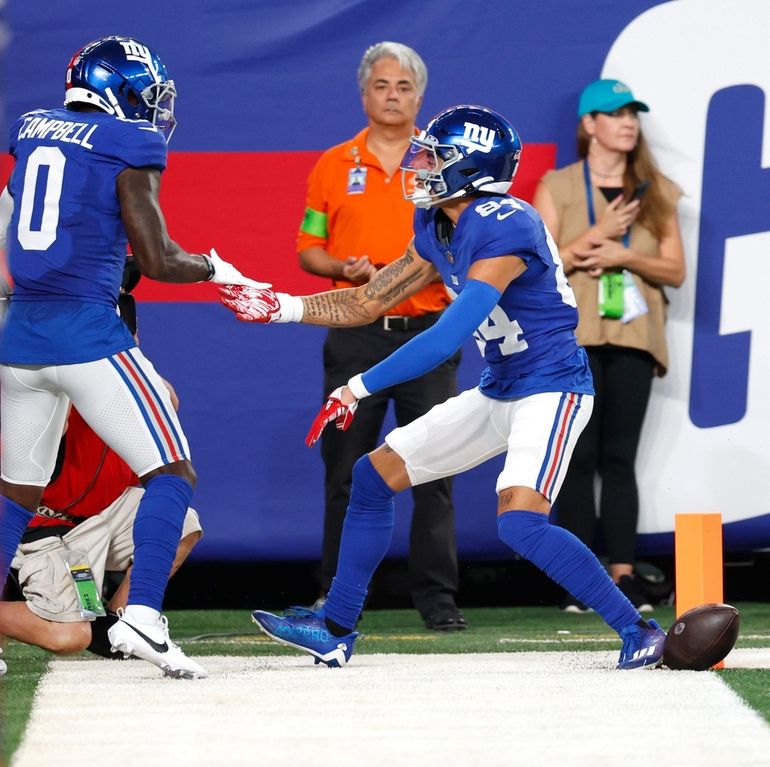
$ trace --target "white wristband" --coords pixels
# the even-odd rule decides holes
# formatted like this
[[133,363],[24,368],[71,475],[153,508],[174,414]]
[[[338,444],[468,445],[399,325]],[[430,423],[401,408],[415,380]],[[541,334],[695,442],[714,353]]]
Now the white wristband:
[[281,322],[301,322],[304,314],[304,306],[301,298],[284,293],[276,293],[280,306],[280,318],[276,321]]
[[358,400],[365,398],[371,394],[366,388],[362,379],[362,374],[358,374],[353,377],[347,382],[347,386],[353,394]]

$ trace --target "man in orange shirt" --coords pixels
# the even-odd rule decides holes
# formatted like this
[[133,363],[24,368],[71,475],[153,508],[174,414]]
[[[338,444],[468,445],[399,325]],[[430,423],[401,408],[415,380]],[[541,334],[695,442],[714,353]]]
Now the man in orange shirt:
[[[420,56],[407,45],[383,41],[367,49],[358,68],[358,82],[369,125],[350,140],[329,149],[319,159],[308,180],[307,207],[298,238],[299,263],[307,272],[331,278],[335,287],[345,288],[366,282],[377,269],[401,257],[412,235],[413,206],[403,198],[399,168],[411,137],[416,133],[415,122],[427,81],[427,70]],[[325,467],[325,513],[321,576],[322,595],[328,591],[335,572],[342,527],[349,498],[353,462],[376,447],[389,401],[393,399],[397,424],[405,425],[456,393],[457,355],[421,378],[406,382],[361,402],[356,419],[346,434],[332,428],[323,433],[321,449]],[[409,571],[411,597],[428,628],[438,630],[462,630],[468,625],[455,603],[458,579],[451,480],[444,479],[413,488],[414,506],[410,538]],[[375,323],[363,327],[330,329],[324,347],[324,395],[340,386],[361,369],[377,363],[437,321],[450,299],[439,281],[401,303]]]

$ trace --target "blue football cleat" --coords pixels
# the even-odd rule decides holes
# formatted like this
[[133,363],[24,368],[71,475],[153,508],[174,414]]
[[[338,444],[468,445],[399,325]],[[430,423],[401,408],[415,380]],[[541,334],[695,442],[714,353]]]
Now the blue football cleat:
[[620,635],[623,641],[617,669],[628,670],[643,668],[654,668],[662,664],[666,634],[654,620],[650,619],[647,622],[651,628],[644,628],[636,625],[632,625],[620,630]]
[[315,664],[322,663],[330,667],[340,667],[348,663],[353,652],[354,643],[360,632],[355,631],[340,637],[334,636],[327,628],[322,614],[300,607],[291,607],[285,611],[283,618],[268,612],[259,610],[252,612],[252,619],[264,633],[280,644],[302,650],[314,656]]

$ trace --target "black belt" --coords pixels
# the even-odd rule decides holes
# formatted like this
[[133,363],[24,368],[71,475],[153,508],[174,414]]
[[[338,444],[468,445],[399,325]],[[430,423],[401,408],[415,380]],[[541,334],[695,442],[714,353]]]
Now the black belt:
[[75,529],[73,526],[61,525],[42,526],[38,526],[27,528],[21,539],[20,543],[27,544],[49,537],[56,537],[60,538]]
[[418,331],[426,329],[436,323],[443,312],[435,312],[417,316],[395,316],[387,315],[382,317],[374,323],[375,326],[380,327],[387,331]]

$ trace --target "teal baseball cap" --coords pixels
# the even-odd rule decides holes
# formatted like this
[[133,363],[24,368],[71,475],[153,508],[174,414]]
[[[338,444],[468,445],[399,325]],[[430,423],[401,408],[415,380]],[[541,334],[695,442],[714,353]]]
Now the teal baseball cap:
[[601,79],[593,82],[586,87],[580,95],[578,107],[578,116],[581,117],[586,114],[594,112],[602,112],[609,113],[628,105],[634,105],[639,112],[650,112],[647,104],[636,99],[628,86],[619,80],[609,79]]

